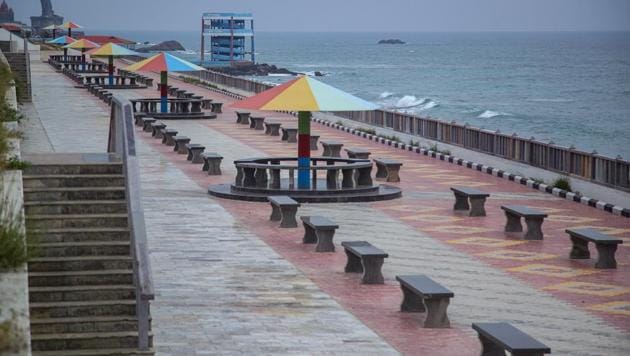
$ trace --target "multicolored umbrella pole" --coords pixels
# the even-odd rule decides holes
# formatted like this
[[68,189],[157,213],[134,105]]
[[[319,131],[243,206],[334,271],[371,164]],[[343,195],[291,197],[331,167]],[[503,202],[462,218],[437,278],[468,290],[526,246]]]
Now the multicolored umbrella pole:
[[310,189],[310,120],[312,111],[367,111],[376,109],[380,106],[359,98],[307,76],[301,76],[297,78],[256,95],[233,104],[232,107],[244,109],[268,111],[298,111],[298,189]]
[[72,36],[72,29],[76,29],[81,28],[83,27],[71,21],[70,21],[63,23],[64,24],[58,26],[59,29],[67,29],[68,33],[67,35],[70,37]]
[[[71,37],[67,36],[62,36],[57,38],[56,38],[47,42],[47,43],[52,44],[65,46],[72,43],[76,41],[76,40]],[[67,53],[68,49],[64,47],[63,49],[64,55],[64,61],[67,62]]]
[[180,72],[201,71],[205,70],[204,68],[167,53],[160,53],[158,54],[129,66],[125,70],[133,71],[160,72],[161,82],[160,80],[161,112],[163,113],[167,112],[168,90],[167,91],[168,81],[168,72]]
[[82,70],[85,71],[86,59],[85,53],[87,49],[88,50],[94,49],[99,47],[99,45],[91,41],[85,39],[81,39],[81,40],[76,41],[65,46],[64,49],[72,49],[81,50],[82,56],[81,61],[82,59]]
[[140,54],[136,52],[110,42],[106,44],[99,48],[86,52],[93,57],[108,57],[108,63],[109,85],[114,85],[114,57],[133,56]]

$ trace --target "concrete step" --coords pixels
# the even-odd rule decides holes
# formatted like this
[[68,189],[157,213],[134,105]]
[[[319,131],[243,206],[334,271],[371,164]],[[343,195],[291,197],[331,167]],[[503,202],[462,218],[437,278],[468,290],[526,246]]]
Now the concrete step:
[[[31,335],[32,351],[62,351],[59,355],[67,355],[66,350],[104,349],[132,349],[137,347],[138,343],[138,339],[137,332],[111,332],[107,333],[71,333],[51,334]],[[150,335],[150,347],[154,346]]]
[[29,272],[29,287],[48,286],[61,286],[84,285],[101,285],[124,284],[133,284],[133,270],[104,270],[100,271],[96,271],[70,271],[36,272]]
[[[106,349],[98,349],[68,350],[64,350],[63,355],[66,356],[148,356],[156,354],[153,348],[151,348],[147,351],[140,351],[136,349],[120,349],[108,348]],[[60,356],[59,351],[33,351],[32,354],[34,356]]]
[[124,187],[124,176],[121,174],[80,174],[76,175],[72,174],[53,174],[49,175],[23,175],[23,184],[24,188],[51,187]]
[[69,214],[37,215],[26,215],[26,222],[35,228],[50,228],[54,229],[59,228],[72,228],[95,227],[127,227],[128,214]]
[[37,175],[67,175],[90,174],[123,174],[123,168],[121,163],[105,163],[98,163],[90,164],[86,163],[72,164],[34,164],[30,166],[23,171],[23,174],[28,176]]
[[129,269],[133,269],[132,259],[130,255],[81,255],[77,256],[49,257],[39,257],[31,259],[28,263],[28,270],[34,272],[57,271],[81,271],[88,270]]
[[35,201],[47,201],[70,200],[125,200],[125,187],[75,187],[73,188],[24,188],[24,199],[26,202]]
[[37,302],[29,304],[30,316],[32,319],[41,318],[56,318],[75,317],[98,316],[121,316],[119,315],[131,316],[135,315],[135,300],[100,300],[96,301],[79,301],[57,302]]
[[127,204],[125,200],[70,200],[68,201],[35,201],[25,202],[24,205],[26,215],[63,214],[100,214],[123,213],[127,213]]
[[130,284],[125,285],[94,285],[90,286],[86,285],[72,286],[29,287],[29,299],[30,303],[37,302],[47,303],[52,302],[92,301],[101,300],[135,300],[135,287]]
[[132,332],[138,330],[138,323],[135,316],[93,316],[91,317],[57,318],[45,319],[31,319],[31,334],[34,335],[38,334],[82,333],[109,332]]
[[31,230],[38,235],[39,241],[42,243],[65,242],[78,242],[101,241],[130,241],[130,233],[128,228],[114,227],[101,227],[97,228],[67,228],[59,229]]
[[128,241],[96,241],[94,242],[71,242],[49,243],[40,243],[38,246],[38,257],[54,257],[105,256],[111,257],[114,256],[124,256],[126,257],[131,255],[130,242]]

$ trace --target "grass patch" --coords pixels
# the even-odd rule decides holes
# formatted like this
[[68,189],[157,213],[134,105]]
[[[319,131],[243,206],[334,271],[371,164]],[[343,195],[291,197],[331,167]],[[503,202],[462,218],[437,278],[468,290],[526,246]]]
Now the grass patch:
[[18,157],[14,156],[7,160],[6,163],[6,169],[11,170],[23,170],[31,166],[30,162],[21,160]]
[[377,133],[375,129],[359,127],[360,128],[356,128],[355,130],[368,134],[373,135],[377,135]]
[[571,186],[570,179],[567,177],[560,177],[555,180],[552,184],[553,187],[556,188],[564,190],[568,192],[572,192],[572,188]]
[[381,137],[395,142],[399,142],[401,143],[403,142],[398,136],[392,135],[390,136],[386,135]]
[[534,181],[534,183],[542,184],[546,184],[545,183],[544,179],[532,177],[528,178],[533,181]]
[[420,147],[420,141],[418,141],[410,140],[409,143],[410,146],[416,147]]
[[2,201],[0,209],[0,243],[0,270],[11,270],[19,267],[26,263],[31,259],[37,256],[38,252],[39,236],[31,231],[33,230],[26,228],[27,234],[22,227],[22,217],[15,212],[19,210],[6,201]]

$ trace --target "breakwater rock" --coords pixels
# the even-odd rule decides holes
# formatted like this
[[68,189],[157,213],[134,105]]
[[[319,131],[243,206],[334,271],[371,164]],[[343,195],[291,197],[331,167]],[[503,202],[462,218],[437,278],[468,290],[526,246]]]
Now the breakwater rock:
[[285,68],[280,68],[274,65],[264,63],[259,64],[239,64],[231,66],[212,68],[212,70],[220,72],[226,74],[234,76],[266,76],[270,74],[298,75],[298,73],[289,70]]
[[170,41],[165,41],[155,45],[138,49],[135,51],[145,53],[149,52],[164,51],[183,51],[186,49],[177,41],[172,40]]
[[405,44],[407,43],[399,39],[383,39],[378,42],[378,44]]

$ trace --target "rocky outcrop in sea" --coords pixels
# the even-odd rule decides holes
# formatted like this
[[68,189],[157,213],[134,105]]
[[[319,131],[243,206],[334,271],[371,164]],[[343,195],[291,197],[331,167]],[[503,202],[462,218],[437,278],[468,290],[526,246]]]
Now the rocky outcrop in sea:
[[169,41],[165,41],[155,45],[147,47],[141,48],[136,49],[137,52],[146,53],[150,52],[167,51],[185,51],[185,48],[177,41],[171,40]]
[[378,44],[405,44],[407,43],[399,39],[383,39],[378,42]]

